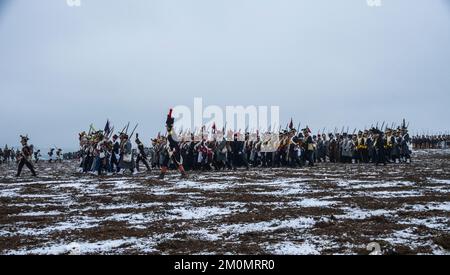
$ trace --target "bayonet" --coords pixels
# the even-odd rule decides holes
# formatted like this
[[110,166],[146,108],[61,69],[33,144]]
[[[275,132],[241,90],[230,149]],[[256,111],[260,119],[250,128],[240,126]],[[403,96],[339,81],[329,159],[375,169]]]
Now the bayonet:
[[131,139],[135,131],[138,126],[138,125],[137,123],[133,130],[129,138],[130,139]]

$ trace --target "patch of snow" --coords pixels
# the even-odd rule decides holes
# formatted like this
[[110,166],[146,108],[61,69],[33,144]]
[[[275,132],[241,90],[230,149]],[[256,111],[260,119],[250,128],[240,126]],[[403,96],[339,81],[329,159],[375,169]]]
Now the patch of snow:
[[413,210],[418,211],[425,211],[434,210],[449,211],[450,213],[450,202],[444,202],[440,203],[432,202],[434,203],[430,203],[423,205],[414,205],[412,206]]
[[221,239],[221,235],[216,233],[211,233],[210,230],[208,230],[203,228],[201,229],[195,230],[191,230],[186,232],[187,234],[192,235],[198,238],[198,239],[212,241],[220,240]]
[[77,254],[95,253],[96,252],[108,251],[114,248],[127,244],[134,242],[135,241],[134,237],[129,239],[121,240],[111,240],[95,242],[87,242],[64,244],[54,244],[43,247],[31,249],[32,250],[26,250],[10,251],[5,254],[21,255],[25,254],[52,255],[57,255],[69,253],[74,250],[74,246],[76,246]]
[[450,179],[431,179],[432,184],[433,183],[442,184],[450,184]]
[[295,202],[291,202],[288,204],[292,206],[309,207],[324,207],[336,204],[337,202],[330,201],[320,200],[313,198],[308,198],[304,199],[300,200],[302,201]]
[[396,211],[380,209],[373,210],[369,210],[358,208],[353,208],[345,207],[340,209],[347,213],[340,215],[336,215],[336,218],[341,219],[365,219],[374,216],[390,215]]
[[58,211],[46,211],[48,212],[43,211],[39,211],[37,212],[25,212],[17,214],[17,216],[50,216],[59,215],[64,214]]
[[227,208],[209,207],[198,207],[186,208],[182,207],[184,208],[178,208],[170,211],[169,213],[176,216],[175,219],[200,219],[213,218],[217,216],[226,215],[232,213],[232,210]]
[[303,218],[299,218],[288,220],[281,220],[283,221],[277,220],[267,221],[255,223],[240,224],[226,225],[221,227],[220,230],[226,232],[237,234],[241,234],[251,232],[261,232],[272,231],[285,228],[302,229],[312,228],[316,222],[311,218],[305,218],[301,217]]
[[279,255],[319,255],[320,253],[314,245],[310,243],[306,242],[300,244],[296,244],[291,242],[283,242],[281,243],[277,243],[277,244],[266,247],[266,250],[271,253]]

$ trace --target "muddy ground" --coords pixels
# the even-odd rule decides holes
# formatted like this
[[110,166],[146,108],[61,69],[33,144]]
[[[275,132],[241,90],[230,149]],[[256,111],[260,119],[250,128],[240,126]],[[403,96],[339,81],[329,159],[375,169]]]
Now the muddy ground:
[[76,162],[57,164],[41,163],[37,165],[38,178],[31,178],[25,167],[23,177],[15,179],[15,165],[0,165],[0,254],[368,254],[367,245],[372,242],[378,242],[382,254],[450,254],[450,151],[415,151],[412,164],[392,164],[382,168],[369,165],[318,164],[315,168],[283,169],[259,169],[218,172],[193,173],[188,180],[182,180],[173,171],[164,182],[156,179],[157,171],[135,175],[95,177],[76,173]]

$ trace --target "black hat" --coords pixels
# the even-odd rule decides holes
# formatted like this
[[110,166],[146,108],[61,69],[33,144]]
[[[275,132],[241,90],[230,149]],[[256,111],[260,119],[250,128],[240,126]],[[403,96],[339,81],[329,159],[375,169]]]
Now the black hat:
[[20,135],[21,139],[21,142],[25,142],[25,143],[29,140],[28,135],[24,136]]

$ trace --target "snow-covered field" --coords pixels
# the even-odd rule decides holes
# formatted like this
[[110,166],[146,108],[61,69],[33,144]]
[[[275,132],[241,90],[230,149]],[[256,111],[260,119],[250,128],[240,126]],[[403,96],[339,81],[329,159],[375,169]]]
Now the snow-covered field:
[[367,245],[372,242],[379,242],[383,254],[450,254],[450,151],[418,151],[412,164],[390,165],[383,167],[368,165],[319,164],[313,168],[289,169],[254,169],[249,171],[193,173],[188,180],[180,180],[175,171],[164,181],[156,180],[157,171],[134,176],[98,177],[77,174],[75,162],[56,164],[42,163],[38,165],[39,178],[31,178],[25,168],[23,178],[14,178],[15,166],[0,165],[0,254],[299,254],[368,254]]

